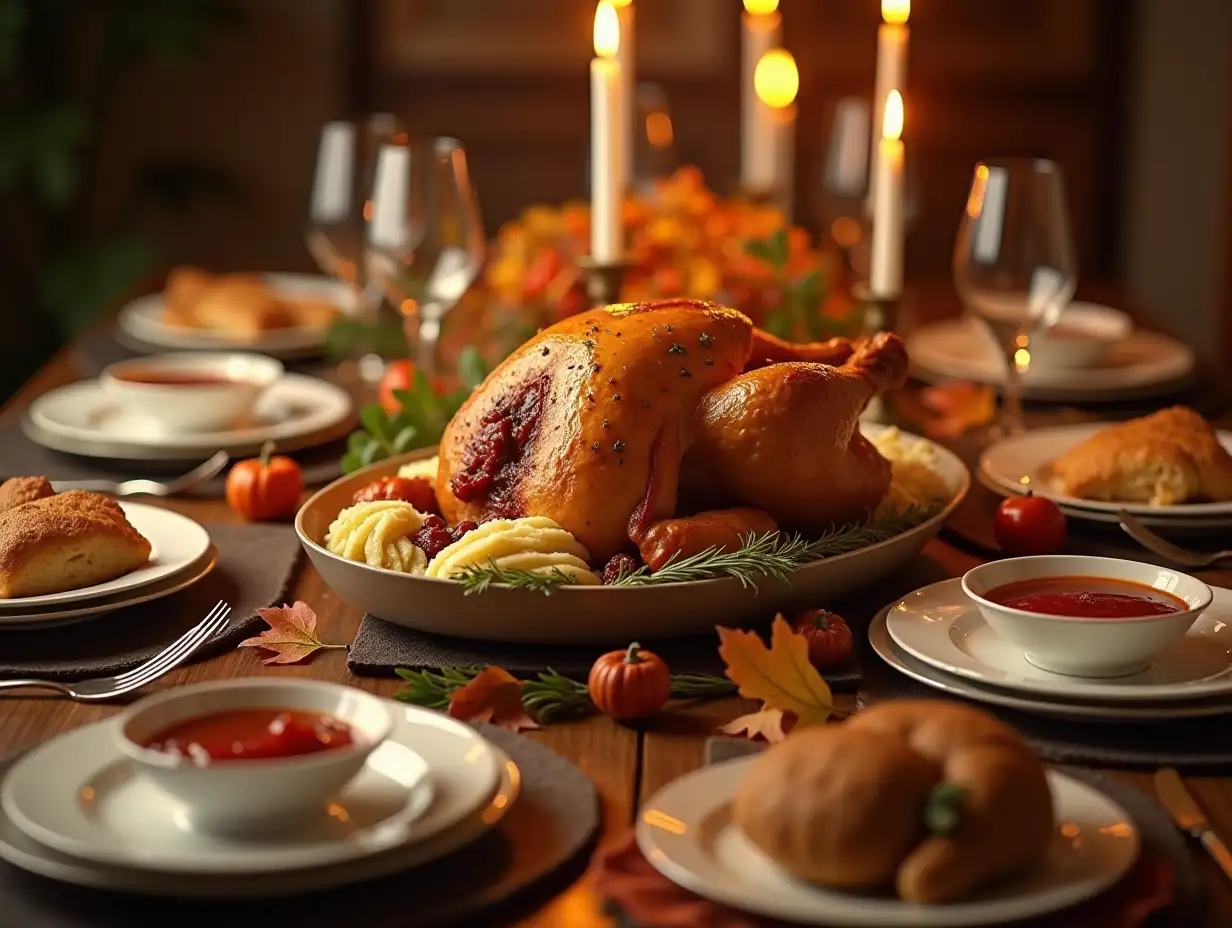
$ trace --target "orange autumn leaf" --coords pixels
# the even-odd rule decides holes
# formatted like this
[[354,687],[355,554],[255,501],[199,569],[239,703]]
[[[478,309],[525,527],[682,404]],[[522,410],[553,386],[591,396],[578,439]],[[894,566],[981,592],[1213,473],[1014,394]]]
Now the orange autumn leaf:
[[742,697],[764,701],[763,709],[774,709],[792,713],[800,725],[822,724],[835,712],[830,687],[810,662],[807,639],[794,631],[782,615],[777,615],[772,626],[770,648],[753,632],[719,627],[720,646],[717,651],[726,664],[726,674],[737,686]]
[[778,709],[764,707],[760,710],[740,716],[718,729],[727,735],[742,736],[754,741],[759,736],[771,744],[783,741],[786,736],[786,729],[790,729],[795,718]]
[[328,644],[321,642],[316,633],[317,618],[314,611],[304,602],[298,600],[292,605],[260,609],[256,611],[269,628],[258,636],[241,641],[238,647],[257,647],[274,652],[274,656],[264,660],[263,664],[267,665],[296,663],[307,659],[319,650],[347,648],[345,644]]
[[450,696],[448,714],[456,719],[473,723],[491,723],[515,732],[524,729],[536,729],[540,726],[527,714],[522,699],[522,683],[501,667],[489,665],[468,683],[454,691]]
[[920,402],[932,415],[921,423],[929,437],[953,439],[972,429],[982,427],[992,422],[996,414],[995,391],[993,387],[964,381],[952,381],[925,388],[920,391]]

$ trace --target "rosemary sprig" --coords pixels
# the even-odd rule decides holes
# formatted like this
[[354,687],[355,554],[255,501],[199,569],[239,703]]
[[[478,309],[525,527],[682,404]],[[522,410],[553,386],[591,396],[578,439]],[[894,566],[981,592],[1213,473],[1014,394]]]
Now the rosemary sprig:
[[[522,682],[522,701],[527,712],[539,722],[545,724],[584,716],[596,711],[585,683],[564,676],[550,668]],[[437,710],[448,709],[452,694],[475,678],[482,669],[477,667],[443,667],[436,671],[414,671],[398,667],[394,672],[407,683],[395,696],[397,700]],[[702,699],[726,696],[735,692],[735,685],[725,678],[701,674],[680,674],[672,676],[672,699]]]
[[560,586],[569,585],[574,581],[559,568],[554,567],[545,572],[503,568],[490,558],[486,564],[470,564],[462,568],[451,578],[462,584],[464,595],[481,594],[487,591],[494,583],[520,589],[527,589],[547,595],[554,593]]

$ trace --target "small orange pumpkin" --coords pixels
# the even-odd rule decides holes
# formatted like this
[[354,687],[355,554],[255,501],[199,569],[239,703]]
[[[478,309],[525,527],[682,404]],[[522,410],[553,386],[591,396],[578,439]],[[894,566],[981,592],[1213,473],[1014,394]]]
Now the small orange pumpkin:
[[294,460],[284,456],[275,456],[273,442],[266,442],[257,458],[240,461],[233,466],[226,480],[226,498],[229,506],[249,520],[260,521],[289,518],[297,512],[303,488],[303,479],[300,467]]
[[641,650],[636,641],[625,650],[612,651],[601,656],[596,660],[589,673],[588,688],[591,699],[599,710],[615,720],[630,720],[646,718],[658,712],[670,698],[671,682],[670,670],[664,661],[652,652]]

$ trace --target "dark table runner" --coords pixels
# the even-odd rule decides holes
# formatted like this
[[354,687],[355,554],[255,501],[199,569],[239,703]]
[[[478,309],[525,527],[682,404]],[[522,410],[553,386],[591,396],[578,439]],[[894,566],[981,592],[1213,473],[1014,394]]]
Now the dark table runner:
[[220,599],[233,606],[228,625],[193,656],[197,661],[228,650],[265,627],[255,610],[283,603],[301,549],[292,527],[276,525],[206,525],[219,559],[216,567],[202,579],[186,589],[166,597],[81,621],[26,630],[0,629],[0,678],[35,677],[71,680],[121,673],[146,661],[202,619]]

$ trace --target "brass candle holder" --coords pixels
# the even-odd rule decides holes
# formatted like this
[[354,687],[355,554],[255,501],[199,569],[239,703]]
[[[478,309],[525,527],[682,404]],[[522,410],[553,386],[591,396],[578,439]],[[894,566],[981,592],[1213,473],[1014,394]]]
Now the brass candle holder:
[[625,273],[630,264],[624,262],[610,263],[596,262],[589,254],[578,258],[578,265],[585,275],[586,281],[586,292],[593,306],[598,307],[619,303]]
[[852,295],[863,308],[863,327],[866,333],[881,331],[895,331],[899,323],[903,297],[902,293],[887,295],[874,293],[866,283],[859,283],[852,288]]

